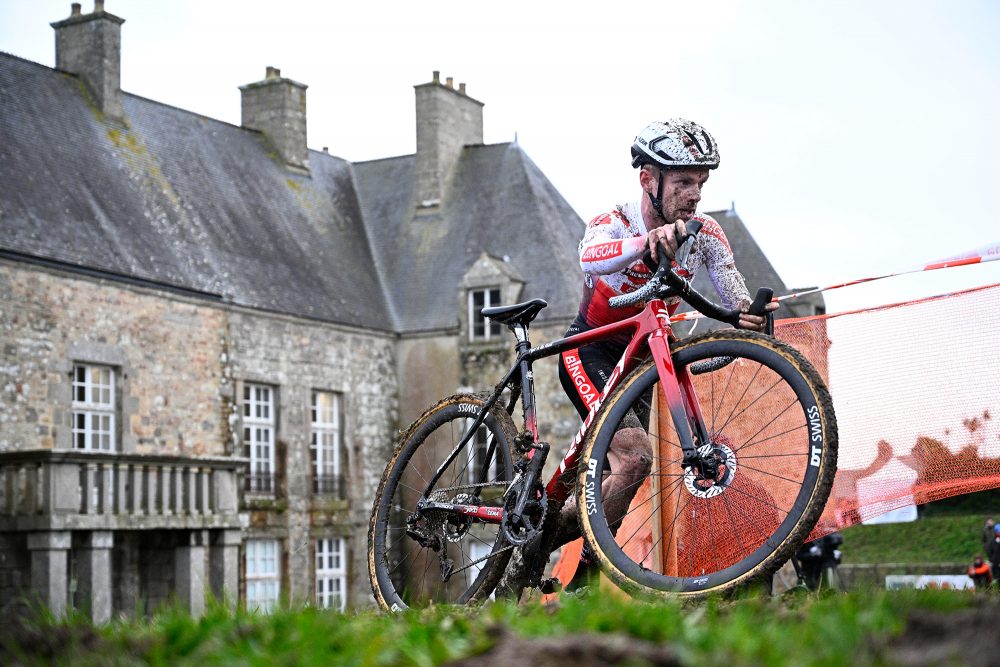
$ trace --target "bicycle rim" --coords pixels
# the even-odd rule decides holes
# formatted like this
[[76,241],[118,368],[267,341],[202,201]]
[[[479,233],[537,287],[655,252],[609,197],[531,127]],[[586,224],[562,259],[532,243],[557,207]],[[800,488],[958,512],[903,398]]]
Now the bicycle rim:
[[[497,524],[486,524],[445,512],[416,514],[415,508],[430,479],[464,435],[482,403],[481,396],[463,395],[447,398],[420,417],[402,437],[377,492],[369,532],[369,567],[373,591],[381,607],[394,610],[434,603],[463,604],[484,599],[492,592],[511,553],[503,550],[504,540]],[[444,471],[428,496],[435,501],[499,506],[512,474],[510,447],[515,429],[507,413],[496,409],[490,412],[474,437]],[[423,545],[406,531],[413,530],[434,544]],[[493,460],[484,460],[490,441],[495,443]],[[485,466],[488,472],[484,482],[480,482],[479,472]],[[495,555],[477,564],[472,562],[498,551]],[[455,572],[445,577],[447,569]]]
[[[703,479],[681,466],[681,449],[666,406],[646,406],[650,396],[661,396],[656,369],[650,361],[623,381],[598,416],[585,446],[580,477],[581,524],[608,577],[631,592],[693,596],[730,589],[775,571],[794,551],[818,519],[831,489],[836,463],[836,426],[829,394],[817,372],[797,351],[768,337],[733,331],[713,332],[678,345],[673,352],[676,367],[690,369],[696,362],[733,356],[732,363],[691,377],[710,440],[695,446],[708,448],[721,464],[714,479]],[[614,434],[631,416],[650,409],[648,439],[653,456],[650,476],[623,491],[634,495],[623,518],[605,516],[606,501],[600,479]]]

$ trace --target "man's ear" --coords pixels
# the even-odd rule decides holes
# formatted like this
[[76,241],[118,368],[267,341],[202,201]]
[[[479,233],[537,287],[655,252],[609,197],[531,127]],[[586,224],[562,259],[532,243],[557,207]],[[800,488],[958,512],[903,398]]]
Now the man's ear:
[[639,170],[639,175],[640,185],[644,191],[654,194],[656,193],[657,185],[657,178],[654,170],[647,165],[643,165]]

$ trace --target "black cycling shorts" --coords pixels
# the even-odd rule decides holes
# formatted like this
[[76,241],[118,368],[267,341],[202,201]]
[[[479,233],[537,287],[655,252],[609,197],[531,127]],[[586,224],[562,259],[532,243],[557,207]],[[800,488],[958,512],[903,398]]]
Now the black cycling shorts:
[[[579,348],[567,350],[560,355],[559,374],[562,386],[580,415],[581,419],[585,419],[594,403],[598,400],[611,374],[625,352],[627,344],[613,341],[598,341]],[[648,428],[649,418],[649,403],[651,399],[652,390],[640,402],[640,408],[626,416],[618,428],[637,427]],[[567,331],[566,337],[592,329],[579,314]]]

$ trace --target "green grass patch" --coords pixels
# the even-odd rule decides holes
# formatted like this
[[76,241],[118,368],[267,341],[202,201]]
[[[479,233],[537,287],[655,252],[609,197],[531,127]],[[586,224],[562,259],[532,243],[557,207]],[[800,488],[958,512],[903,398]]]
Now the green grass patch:
[[861,525],[842,530],[843,542],[844,563],[913,563],[970,562],[975,554],[982,552],[981,534],[984,518],[980,516],[943,515],[921,518],[914,522],[893,524]]
[[989,490],[956,496],[920,506],[921,517],[953,516],[958,515],[979,517],[981,522],[985,522],[986,518],[991,516],[996,520],[1000,520],[1000,489],[991,489]]
[[[570,652],[588,634],[624,636],[626,646],[641,642],[675,656],[682,664],[785,665],[883,664],[887,642],[904,630],[907,616],[917,611],[955,613],[982,605],[984,597],[957,591],[909,591],[816,595],[798,591],[781,598],[746,597],[735,601],[710,600],[696,605],[673,602],[648,603],[612,595],[564,596],[557,605],[496,603],[479,609],[441,607],[392,615],[370,612],[343,614],[308,608],[278,611],[268,616],[230,611],[215,605],[199,620],[177,611],[166,611],[146,621],[119,621],[96,629],[79,617],[58,621],[50,618],[8,627],[0,635],[0,664],[149,665],[436,665],[489,652],[497,643],[543,637],[558,639]],[[532,641],[522,649],[525,664],[551,664],[531,652]],[[988,613],[994,618],[999,607],[993,602]]]

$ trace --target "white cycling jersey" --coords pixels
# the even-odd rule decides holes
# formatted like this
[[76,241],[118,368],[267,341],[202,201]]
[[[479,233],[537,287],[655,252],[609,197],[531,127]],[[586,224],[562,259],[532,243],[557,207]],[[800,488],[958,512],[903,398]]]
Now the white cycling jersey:
[[[579,313],[590,327],[602,326],[625,319],[641,311],[643,304],[620,308],[610,308],[607,301],[612,297],[629,293],[645,285],[653,273],[641,260],[646,248],[648,230],[642,217],[640,201],[617,206],[612,212],[600,215],[589,223],[579,246],[580,264],[586,276],[584,293]],[[706,215],[697,213],[691,218],[702,223],[702,228],[693,245],[688,265],[692,279],[700,267],[705,267],[724,304],[731,309],[749,305],[751,299],[742,276],[735,266],[734,258],[724,231],[717,221]],[[667,304],[671,314],[675,311],[681,299],[673,298]]]

